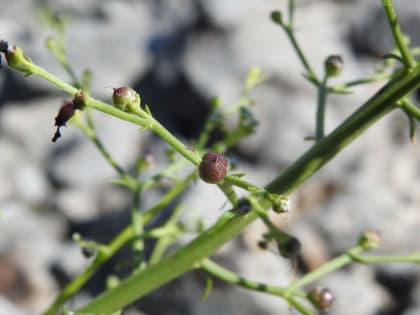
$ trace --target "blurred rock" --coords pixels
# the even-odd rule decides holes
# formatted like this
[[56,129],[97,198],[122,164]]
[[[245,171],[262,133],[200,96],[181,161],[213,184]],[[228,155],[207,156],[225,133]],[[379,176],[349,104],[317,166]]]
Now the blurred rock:
[[[54,145],[50,141],[55,130],[54,125],[54,119],[65,97],[60,98],[48,98],[27,102],[23,107],[20,103],[11,102],[0,108],[0,132],[20,145],[26,152],[25,159],[34,160],[38,162],[45,161]],[[64,137],[68,129],[74,128],[67,128],[63,131]]]
[[[380,2],[370,1],[357,1],[357,3],[349,7],[350,13],[347,14],[352,22],[352,26],[348,35],[353,49],[358,54],[378,57],[387,53],[395,47],[387,18]],[[402,31],[410,37],[410,44],[414,47],[419,45],[420,41],[418,40],[417,31],[420,25],[420,3],[408,0],[393,1],[395,7]],[[384,34],[378,37],[377,34]]]
[[98,215],[98,206],[96,198],[96,194],[91,190],[80,188],[74,187],[76,188],[65,189],[59,192],[56,196],[56,205],[58,209],[66,215],[66,217],[75,222],[79,221],[83,221],[92,219]]
[[58,217],[50,214],[39,215],[22,204],[10,202],[0,204],[2,211],[2,217],[0,221],[0,253],[6,253],[14,258],[14,262],[19,270],[24,274],[31,289],[29,294],[25,298],[25,308],[30,313],[40,313],[50,301],[54,295],[56,289],[55,284],[48,271],[48,266],[60,246],[59,241],[65,230],[63,223]]
[[22,315],[27,314],[16,306],[16,305],[11,302],[6,298],[1,295],[0,296],[0,312],[1,314],[14,315]]
[[17,194],[19,199],[20,198],[24,201],[30,204],[39,204],[46,201],[49,190],[49,183],[42,169],[38,165],[23,164],[18,167],[15,174],[14,179]]

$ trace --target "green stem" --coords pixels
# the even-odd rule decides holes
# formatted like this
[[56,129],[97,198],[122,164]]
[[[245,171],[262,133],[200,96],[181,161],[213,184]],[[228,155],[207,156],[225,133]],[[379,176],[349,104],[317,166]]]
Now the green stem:
[[291,25],[284,25],[283,27],[293,47],[299,58],[307,73],[309,80],[318,86],[319,85],[319,81],[315,73],[309,63],[303,52],[303,51],[298,43],[294,34],[294,31]]
[[122,180],[131,190],[135,189],[136,183],[135,179],[131,176],[120,166],[118,164],[111,155],[97,136],[91,126],[84,124],[77,119],[73,123],[80,128],[85,135],[93,142],[102,155],[111,166],[118,174]]
[[320,141],[324,136],[325,114],[326,100],[328,92],[327,85],[328,75],[325,75],[325,76],[318,88],[317,113],[316,111],[316,131],[315,135],[316,141]]
[[377,82],[379,81],[386,80],[392,78],[393,75],[389,73],[379,73],[381,74],[376,74],[363,78],[352,80],[341,84],[337,84],[333,86],[328,87],[328,92],[331,93],[351,93],[348,89],[348,88],[353,87],[360,85]]
[[307,274],[303,277],[297,281],[293,283],[286,288],[286,296],[290,296],[295,290],[302,287],[315,281],[334,270],[338,269],[352,262],[353,260],[351,255],[357,254],[363,251],[365,249],[361,246],[356,246],[344,254],[341,255],[326,263],[317,269]]
[[314,313],[308,309],[303,305],[297,301],[293,298],[289,298],[288,300],[289,304],[290,304],[297,310],[302,314],[305,315],[314,315]]
[[401,56],[407,69],[410,69],[415,67],[417,63],[411,54],[399,25],[397,17],[392,0],[382,0],[382,4],[386,13],[390,26],[395,42],[401,54]]
[[411,116],[415,118],[419,121],[420,121],[420,109],[415,105],[407,98],[405,98],[399,101],[401,105],[403,110]]
[[[174,234],[159,238],[154,247],[152,254],[150,255],[149,262],[150,264],[154,264],[160,261],[168,247],[173,243],[176,238],[177,234]],[[180,216],[182,207],[179,204],[173,211],[170,217],[165,224],[164,228],[170,229],[175,227],[176,223]],[[178,232],[182,232],[180,228],[178,228]]]
[[192,180],[196,178],[196,171],[192,171],[183,181],[180,182],[168,191],[154,206],[144,213],[144,222],[146,223],[154,217],[159,211],[165,207],[177,197],[187,186]]
[[[257,214],[252,211],[242,217],[229,212],[224,213],[215,225],[211,227],[190,243],[163,259],[158,263],[127,278],[116,288],[105,292],[80,309],[81,313],[92,313],[109,312],[119,309],[195,267],[200,262],[238,234],[250,223],[257,218]],[[411,92],[420,85],[420,65],[410,72],[390,82],[347,119],[336,129],[322,140],[317,143],[278,177],[269,184],[266,189],[278,194],[286,194],[290,192],[312,175],[373,123],[394,108],[394,103]],[[272,204],[262,202],[262,206],[268,209]]]
[[232,207],[235,207],[237,203],[239,198],[238,197],[231,184],[224,181],[220,184],[218,184],[219,189],[223,192],[227,199],[231,203]]
[[[249,290],[252,290],[284,298],[286,292],[285,288],[280,287],[266,284],[248,279],[240,276],[230,271],[209,259],[204,259],[198,266],[215,278],[219,279],[226,282],[242,287]],[[303,314],[314,314],[307,309],[302,305],[296,301],[293,297],[288,297],[287,301],[298,310]],[[297,292],[293,292],[293,296],[298,297],[306,297],[305,293]]]
[[281,297],[284,297],[285,289],[281,287],[273,286],[263,283],[254,281],[240,276],[228,270],[220,265],[209,259],[204,259],[198,266],[205,271],[210,275],[214,277],[229,283],[240,286],[244,288],[257,291],[262,292]]
[[133,199],[131,213],[131,222],[133,234],[133,239],[132,246],[134,257],[134,261],[136,265],[135,271],[142,269],[146,266],[144,258],[144,243],[142,235],[144,232],[144,223],[143,214],[141,213],[139,208],[141,191],[141,186],[139,183],[135,189],[134,188],[133,195]]
[[355,253],[351,253],[349,254],[353,261],[360,263],[367,264],[390,263],[411,263],[420,264],[420,252],[416,253],[414,253],[409,255],[399,256],[374,255],[358,255]]

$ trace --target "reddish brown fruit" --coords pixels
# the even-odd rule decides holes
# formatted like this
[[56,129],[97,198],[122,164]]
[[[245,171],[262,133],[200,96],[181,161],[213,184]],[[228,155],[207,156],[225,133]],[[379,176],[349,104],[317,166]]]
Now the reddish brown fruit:
[[335,302],[335,298],[331,290],[327,288],[322,288],[318,287],[310,291],[308,296],[310,300],[315,307],[320,310],[326,310],[330,308],[334,303]]
[[227,173],[228,161],[223,155],[217,153],[211,152],[207,152],[203,157],[201,162],[199,166],[199,172],[200,178],[204,181],[208,183],[215,184],[222,182]]

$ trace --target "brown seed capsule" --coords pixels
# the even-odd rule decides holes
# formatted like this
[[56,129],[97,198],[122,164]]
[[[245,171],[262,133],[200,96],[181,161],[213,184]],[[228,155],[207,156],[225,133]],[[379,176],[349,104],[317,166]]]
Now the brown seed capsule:
[[309,292],[308,297],[311,302],[317,309],[322,310],[326,310],[330,308],[333,304],[335,302],[335,298],[331,290],[327,288],[322,288],[318,287],[314,289],[313,289]]
[[203,157],[201,162],[199,166],[199,172],[200,178],[204,181],[208,183],[215,184],[222,182],[227,173],[228,161],[223,155],[217,153],[211,152],[207,152]]
[[60,109],[58,114],[55,118],[55,121],[56,131],[52,139],[53,142],[55,142],[61,137],[60,130],[61,127],[66,125],[66,122],[74,115],[75,109],[73,102],[66,102]]

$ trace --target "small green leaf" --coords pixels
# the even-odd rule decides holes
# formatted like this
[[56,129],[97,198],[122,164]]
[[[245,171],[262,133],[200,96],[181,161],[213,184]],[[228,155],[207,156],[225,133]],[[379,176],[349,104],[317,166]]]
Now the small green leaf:
[[213,280],[212,278],[208,276],[206,279],[206,285],[205,289],[202,294],[200,300],[202,301],[200,302],[205,302],[208,298],[212,291],[213,287]]
[[248,72],[247,77],[245,83],[245,92],[248,92],[256,86],[267,80],[269,76],[263,73],[259,67],[252,67]]

